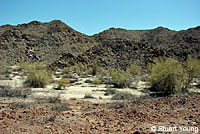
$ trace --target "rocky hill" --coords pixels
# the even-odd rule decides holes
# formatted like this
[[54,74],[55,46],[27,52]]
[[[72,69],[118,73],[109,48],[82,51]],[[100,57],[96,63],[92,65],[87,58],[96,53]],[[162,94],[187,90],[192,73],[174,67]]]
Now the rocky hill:
[[50,64],[61,59],[66,56],[72,57],[76,57],[84,52],[94,46],[96,42],[92,38],[78,32],[74,30],[59,20],[55,20],[48,23],[43,23],[36,21],[31,22],[27,24],[23,24],[15,26],[5,25],[0,27],[0,48],[1,58],[8,61],[13,62],[11,63],[26,60],[33,60],[47,62]]
[[166,28],[160,27],[150,30],[128,30],[116,28],[112,28],[95,35],[94,36],[97,42],[102,44],[96,47],[96,52],[103,51],[98,54],[102,54],[99,58],[104,60],[105,62],[108,61],[106,64],[110,64],[114,63],[116,65],[121,67],[125,67],[129,64],[134,63],[142,65],[145,65],[150,62],[156,57],[161,56],[168,57],[172,57],[177,59],[182,60],[186,59],[189,54],[194,56],[200,58],[200,50],[199,52],[200,44],[200,26],[186,30],[180,31],[173,31]]
[[65,66],[72,65],[78,62],[83,62],[90,65],[96,60],[101,66],[108,67],[106,66],[121,67],[125,68],[133,63],[139,64],[143,66],[152,61],[156,57],[161,56],[177,58],[183,60],[190,54],[196,57],[200,58],[200,26],[181,31],[175,31],[160,27],[150,30],[128,30],[117,28],[111,28],[95,35],[89,36],[82,34],[74,30],[59,20],[57,20],[47,23],[43,23],[36,21],[31,22],[27,24],[23,24],[15,26],[5,25],[0,27],[0,47],[1,59],[9,61],[13,63],[25,60],[31,60],[44,61],[53,66]]

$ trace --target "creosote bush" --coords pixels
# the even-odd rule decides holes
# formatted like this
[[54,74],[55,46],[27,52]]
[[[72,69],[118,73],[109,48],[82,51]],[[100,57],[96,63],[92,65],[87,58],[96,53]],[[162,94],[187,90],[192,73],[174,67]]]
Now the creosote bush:
[[0,74],[9,74],[13,72],[13,69],[10,67],[9,67],[7,63],[3,61],[0,61]]
[[97,85],[101,83],[101,82],[102,81],[97,78],[93,78],[92,80],[92,84]]
[[128,92],[117,92],[117,93],[113,95],[111,99],[114,100],[134,100],[135,97],[132,93]]
[[132,65],[128,68],[127,69],[126,71],[134,76],[136,75],[140,75],[141,73],[141,67],[135,64],[130,64]]
[[24,88],[18,87],[14,88],[9,86],[4,86],[0,87],[0,97],[9,97],[13,98],[11,97],[22,98],[27,98],[27,96],[31,94],[31,89],[29,88]]
[[127,68],[126,72],[127,72],[131,74],[133,79],[135,82],[134,87],[136,88],[138,86],[139,80],[140,80],[138,76],[141,74],[141,67],[135,64],[131,64],[131,66]]
[[61,79],[57,81],[58,87],[57,85],[57,89],[62,90],[60,89],[65,89],[67,85],[68,86],[70,84],[70,80],[66,78],[61,78]]
[[193,59],[190,55],[186,61],[187,62],[182,63],[182,64],[178,62],[178,61],[171,58],[168,58],[165,60],[161,58],[158,58],[154,59],[154,64],[151,65],[149,82],[151,83],[151,90],[158,92],[162,92],[168,94],[184,93],[188,92],[188,87],[193,79],[196,77],[199,77],[200,73],[200,61],[196,59]]
[[70,67],[65,67],[64,69],[64,73],[68,74],[72,72],[72,68]]
[[25,82],[27,86],[37,88],[43,88],[47,85],[49,84],[52,79],[52,72],[48,70],[47,70],[45,66],[39,63],[23,63],[21,67],[24,71],[26,76],[27,76],[26,81],[27,82]]
[[128,73],[120,69],[117,70],[117,71],[114,69],[112,69],[111,74],[111,82],[114,86],[114,87],[118,88],[122,88],[129,87],[131,83],[131,78],[130,73]]

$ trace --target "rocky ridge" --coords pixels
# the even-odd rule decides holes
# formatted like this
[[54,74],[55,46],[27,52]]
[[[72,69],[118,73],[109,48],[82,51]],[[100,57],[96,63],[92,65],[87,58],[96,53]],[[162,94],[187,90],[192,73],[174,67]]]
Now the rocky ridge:
[[117,28],[111,28],[100,33],[90,36],[85,35],[74,30],[59,20],[55,20],[48,23],[43,23],[36,21],[31,22],[27,24],[23,24],[15,26],[5,25],[0,27],[0,46],[1,60],[5,60],[14,63],[26,60],[33,60],[42,62],[46,62],[50,65],[64,67],[74,65],[75,63],[82,62],[91,65],[94,61],[104,67],[108,67],[108,66],[125,68],[131,64],[134,63],[144,66],[158,56],[171,57],[182,60],[186,59],[189,54],[194,56],[200,59],[200,26],[186,30],[179,31],[175,31],[160,27],[150,30],[128,30]]

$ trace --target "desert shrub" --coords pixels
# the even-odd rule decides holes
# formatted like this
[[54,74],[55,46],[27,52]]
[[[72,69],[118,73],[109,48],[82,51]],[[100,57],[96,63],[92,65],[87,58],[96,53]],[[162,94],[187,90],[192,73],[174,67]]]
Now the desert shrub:
[[7,65],[6,64],[6,62],[2,61],[0,61],[0,67]]
[[88,69],[87,65],[83,63],[80,63],[79,66],[81,71],[84,72]]
[[51,72],[49,72],[46,70],[31,70],[33,71],[29,71],[27,75],[26,84],[31,87],[38,88],[43,88],[48,84],[49,84],[52,79],[51,74]]
[[21,62],[20,64],[19,62],[19,67],[24,70],[30,70],[30,62]]
[[59,97],[60,99],[59,95],[57,96],[48,96],[41,98],[36,98],[37,102],[40,103],[61,103],[61,99],[60,101]]
[[200,64],[199,60],[195,59],[193,59],[190,55],[187,60],[182,64],[184,65],[181,64],[177,61],[173,59],[169,58],[165,60],[161,58],[157,58],[155,59],[150,71],[151,72],[150,76],[149,81],[151,84],[151,88],[153,91],[162,92],[168,94],[184,93],[188,91],[188,87],[193,79],[196,77],[199,77],[200,73]]
[[187,92],[188,87],[194,78],[199,78],[200,76],[200,60],[193,58],[191,57],[193,56],[189,55],[186,61],[183,65],[184,69],[185,73],[184,71],[185,75],[183,75],[187,77],[182,79],[184,80],[182,80],[183,82],[182,92]]
[[130,64],[132,65],[128,68],[127,69],[126,71],[134,76],[136,75],[140,75],[141,73],[141,67],[135,64]]
[[85,94],[84,99],[95,99],[95,97],[94,97],[90,94]]
[[114,89],[109,88],[105,90],[105,95],[104,93],[105,96],[112,95],[116,94],[118,91]]
[[114,102],[109,105],[108,106],[109,109],[118,109],[129,108],[131,104],[130,102],[124,101],[122,102]]
[[63,103],[55,103],[51,108],[52,111],[62,112],[63,111],[69,111],[73,109],[69,108],[67,104]]
[[64,73],[68,74],[72,72],[72,68],[70,67],[65,67],[64,69]]
[[9,74],[13,72],[13,69],[10,67],[9,67],[7,63],[3,61],[0,61],[0,74]]
[[24,72],[28,72],[34,69],[37,70],[39,70],[46,69],[46,65],[44,64],[43,64],[36,62],[31,62],[25,61],[27,62],[23,62],[19,63],[19,66]]
[[77,64],[73,66],[73,71],[80,76],[81,75],[84,73],[82,72],[79,65]]
[[17,102],[13,104],[11,104],[11,108],[14,109],[26,109],[30,107],[30,104],[28,104],[24,102]]
[[134,100],[135,97],[132,93],[128,92],[117,92],[117,93],[113,95],[111,99],[114,100]]
[[154,61],[155,64],[152,65],[151,73],[149,81],[150,82],[152,87],[150,88],[154,91],[167,93],[165,94],[171,94],[175,93],[180,92],[181,88],[181,83],[183,72],[184,71],[182,65],[177,61],[173,59],[169,58],[165,60],[164,60],[161,58],[158,58],[154,59]]
[[56,118],[56,114],[50,114],[52,115],[48,115],[39,119],[37,122],[37,123],[42,124],[46,124],[50,122],[54,122]]
[[102,81],[97,78],[93,78],[92,80],[92,84],[97,85],[101,83],[101,82]]
[[98,72],[98,74],[102,73],[102,69],[95,61],[92,66],[92,74],[93,76],[97,75]]
[[0,74],[9,74],[13,72],[13,69],[11,67],[5,66],[3,67],[1,67],[0,72]]
[[26,66],[24,67],[23,68],[25,72],[25,75],[27,75],[26,82],[25,80],[26,85],[31,87],[40,88],[42,87],[43,88],[48,84],[49,84],[52,79],[52,72],[46,69],[44,65],[37,63],[35,63],[27,65],[27,63],[22,63]]
[[3,86],[5,87],[0,87],[0,97],[16,97],[23,98],[27,98],[27,96],[31,94],[31,89],[29,88],[20,88],[22,87],[18,88],[20,87],[14,88],[7,86]]
[[57,85],[57,89],[61,90],[62,89],[66,89],[64,88],[70,84],[70,80],[66,78],[61,78],[61,79],[57,81],[58,87]]
[[98,67],[96,63],[94,63],[92,67],[92,75],[95,76],[97,72],[97,69]]
[[130,74],[120,69],[116,70],[118,71],[112,70],[111,73],[111,83],[115,86],[113,87],[122,88],[129,87],[131,83],[131,79]]

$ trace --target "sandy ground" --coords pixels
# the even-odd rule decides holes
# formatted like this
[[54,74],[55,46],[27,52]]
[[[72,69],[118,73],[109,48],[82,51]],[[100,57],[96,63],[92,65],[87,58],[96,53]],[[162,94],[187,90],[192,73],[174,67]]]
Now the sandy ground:
[[[88,100],[100,102],[109,102],[112,96],[105,96],[104,94],[106,89],[108,88],[107,85],[103,84],[98,85],[94,85],[90,83],[86,83],[85,81],[88,80],[92,80],[92,78],[94,77],[90,76],[86,78],[78,77],[78,81],[67,87],[63,90],[55,90],[56,84],[49,84],[47,87],[43,88],[31,88],[32,90],[32,95],[33,99],[34,97],[53,96],[57,96],[59,95],[61,99],[67,100],[73,98],[79,99],[83,99],[86,94],[89,94],[96,98],[92,100],[90,99],[86,99]],[[18,87],[22,87],[26,77],[22,75],[22,71],[21,73],[17,72],[13,72],[13,73],[6,77],[0,80],[0,85],[3,86]],[[147,84],[144,82],[140,81],[138,84],[138,85],[137,89],[125,88],[121,89],[117,88],[112,88],[120,91],[129,92],[135,95],[139,95],[138,96],[143,95],[145,94],[141,91],[147,87]],[[56,78],[54,77],[54,79],[58,79]]]

